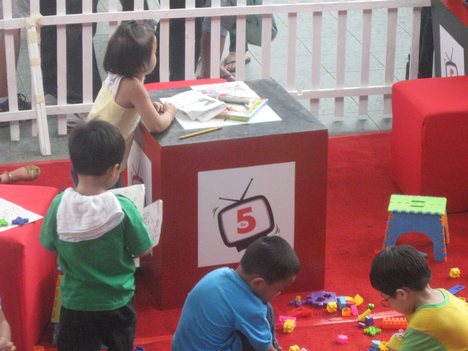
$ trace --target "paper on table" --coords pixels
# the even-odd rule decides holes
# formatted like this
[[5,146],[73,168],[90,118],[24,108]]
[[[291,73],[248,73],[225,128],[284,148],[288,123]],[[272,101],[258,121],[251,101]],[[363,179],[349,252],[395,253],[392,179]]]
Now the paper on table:
[[194,121],[191,120],[186,117],[176,114],[176,118],[177,120],[185,130],[206,128],[219,127],[223,127],[242,124],[281,121],[281,118],[268,106],[264,106],[261,110],[256,113],[249,121],[245,122],[241,121],[218,118],[214,118],[206,122]]
[[[227,120],[219,118],[214,118],[205,122],[193,121],[179,112],[176,113],[176,119],[185,130],[216,127],[224,127],[233,125],[237,125],[249,123],[261,123],[266,122],[281,121],[281,118],[272,110],[270,106],[264,106],[247,122],[232,120]],[[191,88],[196,91],[202,92],[211,96],[215,96],[218,94],[223,94],[242,97],[254,98],[258,98],[258,96],[245,82],[239,81],[231,82],[192,86]],[[163,103],[168,100],[168,98],[162,98]]]
[[[36,221],[44,217],[32,212],[16,204],[1,198],[0,199],[0,219],[5,219],[9,223],[18,217],[27,218],[29,223]],[[13,228],[18,226],[16,225],[10,225],[8,226],[0,226],[0,232],[2,232]]]
[[167,101],[171,102],[177,109],[178,115],[183,114],[191,120],[196,120],[202,122],[208,121],[216,116],[225,110],[226,106],[224,102],[197,91],[193,90],[189,90],[178,94],[169,98]]

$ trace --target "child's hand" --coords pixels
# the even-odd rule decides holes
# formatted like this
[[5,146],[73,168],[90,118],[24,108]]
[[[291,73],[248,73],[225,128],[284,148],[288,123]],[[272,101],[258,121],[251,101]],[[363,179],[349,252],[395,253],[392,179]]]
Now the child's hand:
[[165,103],[164,104],[164,112],[166,112],[173,118],[175,117],[176,111],[176,107],[171,103],[167,102]]
[[0,351],[15,351],[16,349],[16,348],[13,343],[9,341],[5,338],[4,337],[0,337]]
[[160,114],[164,112],[164,105],[158,102],[153,102],[153,104],[157,112],[160,113]]

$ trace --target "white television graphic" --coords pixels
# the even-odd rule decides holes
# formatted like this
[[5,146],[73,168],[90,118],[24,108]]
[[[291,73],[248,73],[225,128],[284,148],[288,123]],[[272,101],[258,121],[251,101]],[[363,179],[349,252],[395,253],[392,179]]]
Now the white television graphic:
[[234,203],[222,209],[218,214],[218,223],[221,236],[225,245],[229,247],[235,247],[239,251],[243,250],[252,242],[261,236],[265,236],[274,230],[275,224],[272,210],[269,201],[265,196],[261,195],[250,197],[245,196],[253,180],[251,179],[247,188],[242,196],[239,200],[220,198],[226,200],[235,202]]
[[295,179],[295,162],[286,162],[245,167],[204,171],[198,173],[198,229],[197,233],[198,248],[197,252],[198,260],[198,267],[204,267],[237,263],[241,258],[245,248],[254,240],[263,236],[279,235],[289,242],[294,248]]
[[464,50],[462,46],[446,31],[444,27],[440,25],[440,53],[441,75],[442,77],[461,76],[465,75],[464,62]]

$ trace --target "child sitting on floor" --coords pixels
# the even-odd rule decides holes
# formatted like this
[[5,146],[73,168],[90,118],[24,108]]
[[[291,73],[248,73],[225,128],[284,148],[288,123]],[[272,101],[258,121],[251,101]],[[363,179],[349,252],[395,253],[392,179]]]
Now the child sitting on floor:
[[79,180],[77,188],[69,188],[56,196],[44,220],[40,236],[41,243],[45,248],[58,254],[58,263],[64,273],[61,285],[62,308],[60,314],[60,326],[58,336],[58,350],[75,350],[100,351],[102,345],[108,346],[109,351],[132,351],[136,324],[136,312],[134,306],[135,280],[134,276],[135,270],[134,258],[143,256],[151,250],[152,242],[147,229],[138,210],[129,199],[106,190],[114,184],[119,177],[119,170],[125,148],[124,140],[118,129],[107,122],[96,120],[75,127],[69,137],[69,146],[70,158]]
[[398,312],[405,314],[409,323],[404,335],[400,351],[441,351],[445,350],[456,351],[468,351],[468,304],[443,289],[434,289],[430,287],[431,272],[425,259],[420,252],[408,245],[386,247],[375,257],[371,267],[370,280],[373,287],[381,293],[384,305],[388,305]]
[[184,304],[181,316],[173,339],[172,350],[177,351],[237,350],[241,351],[254,350],[261,350],[270,351],[281,350],[276,341],[274,333],[275,323],[272,308],[269,302],[294,281],[300,267],[300,263],[294,251],[287,241],[278,236],[271,236],[258,239],[248,246],[236,270],[225,267],[217,269],[209,273],[199,281],[189,294]]

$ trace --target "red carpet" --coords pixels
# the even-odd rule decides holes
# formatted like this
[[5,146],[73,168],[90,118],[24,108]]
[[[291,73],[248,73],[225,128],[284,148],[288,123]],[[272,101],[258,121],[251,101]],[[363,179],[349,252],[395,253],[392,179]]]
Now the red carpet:
[[[368,278],[370,263],[375,251],[382,247],[387,217],[387,208],[390,195],[399,192],[391,177],[389,133],[353,136],[331,137],[329,144],[329,155],[326,283],[325,289],[340,295],[353,296],[358,293],[366,300],[360,308],[361,313],[370,301],[376,304],[375,315],[379,316],[390,311],[379,306],[380,295],[371,288]],[[278,338],[284,350],[288,350],[289,346],[296,344],[309,350],[331,350],[337,347],[343,350],[364,350],[368,348],[372,338],[364,334],[351,317],[345,318],[330,315],[322,309],[307,308],[312,312],[312,316],[298,320],[296,328],[292,334],[278,334]],[[428,239],[419,234],[409,234],[403,237],[401,242],[409,243],[429,254],[428,260],[433,271],[433,287],[449,288],[456,284],[468,285],[468,261],[463,258],[468,249],[468,213],[448,215],[451,242],[448,248],[448,261],[443,263],[434,262],[432,254],[432,245]],[[171,336],[175,329],[180,310],[160,311],[153,306],[150,292],[139,280],[136,301],[139,319],[135,344],[143,346],[146,351],[170,350]],[[70,184],[68,164],[58,161],[39,164],[43,172],[35,184],[47,184],[63,188]],[[277,297],[273,304],[277,315],[290,313],[295,309],[287,303],[294,298],[294,294]],[[463,277],[455,281],[449,278],[448,274],[450,267],[459,267]],[[349,335],[349,345],[338,345],[335,340],[338,334]],[[386,331],[374,338],[387,341],[393,332]],[[468,296],[463,290],[459,295]],[[302,292],[302,298],[310,292]]]

